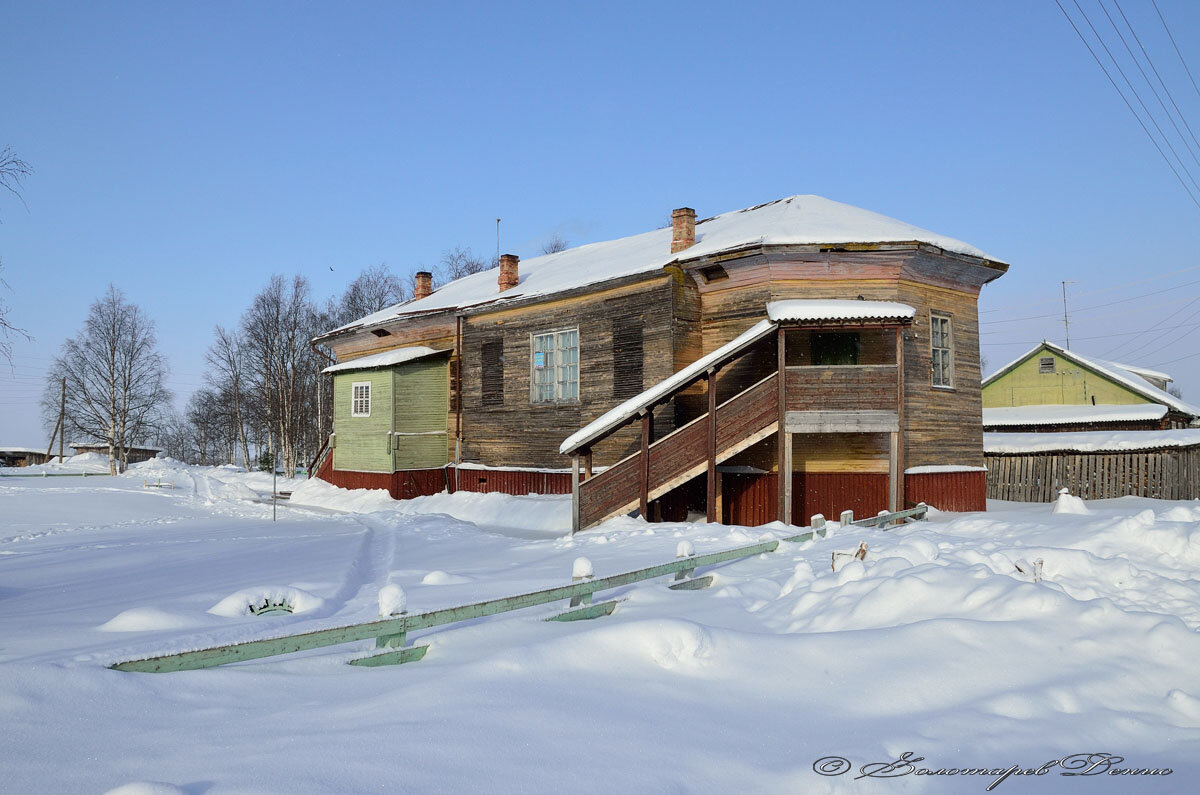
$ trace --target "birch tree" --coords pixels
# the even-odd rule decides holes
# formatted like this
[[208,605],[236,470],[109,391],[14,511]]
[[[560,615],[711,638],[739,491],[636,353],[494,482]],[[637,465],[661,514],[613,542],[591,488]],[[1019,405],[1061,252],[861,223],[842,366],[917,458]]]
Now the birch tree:
[[[215,329],[215,340],[206,355],[206,361],[213,370],[223,391],[227,393],[232,425],[241,451],[242,465],[251,472],[251,464],[246,426],[248,417],[245,408],[245,393],[247,378],[247,367],[243,341],[241,336],[218,325]],[[231,455],[229,463],[234,463]]]
[[110,284],[105,295],[92,304],[82,329],[74,338],[64,343],[48,374],[48,384],[43,398],[44,416],[57,415],[60,380],[66,378],[66,408],[64,420],[67,432],[108,444],[110,473],[117,474],[128,466],[128,447],[155,434],[156,423],[170,407],[171,394],[165,385],[168,368],[165,358],[158,352],[154,323],[139,307],[126,301],[124,293]]
[[280,451],[287,476],[293,477],[305,448],[313,445],[315,436],[312,432],[315,413],[314,396],[321,362],[308,343],[314,335],[315,308],[311,302],[309,284],[303,276],[294,276],[290,282],[276,274],[256,297],[242,319],[242,330],[249,369],[255,385],[260,411],[265,418],[269,449]]

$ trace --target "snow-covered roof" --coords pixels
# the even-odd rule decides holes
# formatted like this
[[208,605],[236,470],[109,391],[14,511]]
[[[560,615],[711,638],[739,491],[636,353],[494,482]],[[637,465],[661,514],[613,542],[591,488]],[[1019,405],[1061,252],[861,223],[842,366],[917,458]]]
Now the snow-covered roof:
[[500,293],[495,268],[458,279],[435,290],[430,296],[390,307],[333,330],[329,334],[371,326],[407,315],[543,296],[624,277],[658,271],[669,264],[722,253],[756,245],[829,245],[925,243],[949,252],[981,258],[1001,265],[1005,263],[968,244],[870,211],[814,195],[797,195],[749,208],[725,213],[697,222],[695,245],[675,254],[670,251],[672,229],[667,227],[628,237],[586,245],[520,261],[518,285]]
[[1169,407],[1159,404],[1101,405],[1035,405],[1011,407],[983,408],[983,427],[1075,424],[1101,422],[1122,422],[1160,419],[1166,415]]
[[439,350],[424,346],[414,346],[389,350],[381,353],[360,357],[327,367],[321,372],[328,373],[357,370],[373,369],[392,366],[439,354],[449,353],[449,350]]
[[769,320],[763,320],[733,340],[694,362],[642,393],[621,403],[567,438],[560,446],[560,453],[564,454],[577,449],[598,437],[610,429],[623,423],[677,388],[695,379],[716,363],[770,334],[777,328],[777,324]]
[[1165,382],[1169,382],[1174,380],[1169,374],[1147,368],[1116,362],[1109,362],[1111,365],[1128,371],[1143,378],[1160,380]]
[[1011,433],[999,432],[983,433],[985,453],[1012,454],[1064,451],[1083,452],[1110,452],[1155,449],[1169,447],[1188,447],[1200,445],[1200,429],[1178,429],[1158,431],[1101,431],[1045,433]]
[[42,449],[28,447],[16,446],[0,446],[0,454],[5,453],[36,453],[44,455],[46,454],[46,448],[40,448]]
[[[74,449],[89,448],[106,448],[109,442],[103,441],[84,441],[80,442],[72,441],[66,445]],[[145,444],[136,443],[128,445],[126,449],[135,450],[144,450],[158,452],[163,452],[163,448]]]
[[776,301],[767,304],[767,314],[769,319],[776,322],[792,322],[834,320],[876,320],[911,319],[915,316],[914,308],[902,303],[879,301],[841,300],[796,299]]
[[983,379],[982,383],[984,387],[1036,353],[1044,347],[1059,356],[1095,371],[1147,398],[1151,401],[1167,406],[1194,417],[1200,416],[1200,408],[1179,399],[1154,385],[1138,374],[1138,370],[1171,379],[1164,374],[1085,356],[1061,347],[1049,341],[1043,341],[1039,345],[1005,365]]

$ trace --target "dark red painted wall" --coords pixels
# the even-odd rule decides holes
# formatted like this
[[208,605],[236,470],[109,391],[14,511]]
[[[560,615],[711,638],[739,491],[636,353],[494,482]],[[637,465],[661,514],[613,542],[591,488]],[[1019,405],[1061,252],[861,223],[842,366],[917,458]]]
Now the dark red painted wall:
[[922,502],[944,511],[986,511],[986,471],[981,471],[940,473],[910,474],[905,476],[905,499],[908,506]]

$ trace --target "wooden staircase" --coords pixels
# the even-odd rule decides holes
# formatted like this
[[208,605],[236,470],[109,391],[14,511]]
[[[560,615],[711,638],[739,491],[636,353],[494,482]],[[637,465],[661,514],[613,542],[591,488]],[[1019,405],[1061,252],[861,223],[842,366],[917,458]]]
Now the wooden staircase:
[[780,417],[778,375],[772,374],[716,407],[715,414],[708,412],[615,464],[578,484],[578,529],[585,529],[617,516],[639,509],[645,501],[655,499],[708,470],[710,462],[710,447],[714,449],[712,459],[716,464],[726,460],[777,431]]

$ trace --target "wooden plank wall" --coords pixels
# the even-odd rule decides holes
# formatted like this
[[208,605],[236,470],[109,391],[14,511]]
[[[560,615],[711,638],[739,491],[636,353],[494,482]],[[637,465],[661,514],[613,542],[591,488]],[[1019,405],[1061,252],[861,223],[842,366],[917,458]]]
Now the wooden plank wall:
[[[463,460],[494,466],[561,467],[567,460],[557,452],[561,441],[621,401],[614,397],[614,374],[613,333],[614,317],[636,318],[642,326],[642,389],[668,377],[673,371],[672,309],[673,285],[668,273],[638,284],[520,308],[482,313],[465,318],[463,332]],[[580,354],[580,400],[561,404],[533,404],[530,399],[530,335],[578,327]],[[501,405],[484,405],[482,390],[481,352],[484,341],[503,343],[503,396]],[[640,437],[637,427],[619,432],[594,450],[594,464],[607,466],[637,449]],[[655,411],[655,437],[662,437],[675,427],[675,408],[669,403]]]
[[945,472],[910,474],[905,475],[905,503],[910,507],[922,502],[944,511],[986,511],[987,483],[987,473],[982,471],[973,472]]
[[897,375],[895,365],[863,365],[861,366],[807,367],[788,367],[786,371],[787,409],[797,411],[833,410],[895,410],[897,403]]
[[1023,455],[987,455],[987,498],[1027,502],[1053,502],[1061,488],[1068,488],[1073,495],[1086,499],[1107,499],[1130,495],[1172,500],[1188,500],[1200,497],[1200,447],[1121,453],[1092,453],[1058,452]]

